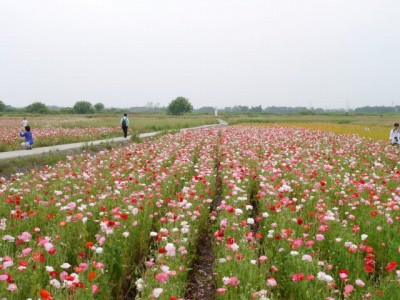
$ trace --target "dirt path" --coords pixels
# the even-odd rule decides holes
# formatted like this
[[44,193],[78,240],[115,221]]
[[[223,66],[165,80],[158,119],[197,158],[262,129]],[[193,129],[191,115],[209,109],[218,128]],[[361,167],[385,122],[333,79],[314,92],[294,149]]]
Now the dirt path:
[[[215,299],[216,291],[216,285],[214,273],[214,268],[215,256],[213,246],[213,233],[211,224],[214,222],[209,218],[207,222],[203,227],[204,229],[198,240],[195,258],[188,276],[188,283],[185,297],[186,299],[207,300]],[[219,167],[220,158],[217,156],[215,163],[216,179],[216,189],[214,198],[210,208],[210,215],[216,211],[222,200],[222,180]]]

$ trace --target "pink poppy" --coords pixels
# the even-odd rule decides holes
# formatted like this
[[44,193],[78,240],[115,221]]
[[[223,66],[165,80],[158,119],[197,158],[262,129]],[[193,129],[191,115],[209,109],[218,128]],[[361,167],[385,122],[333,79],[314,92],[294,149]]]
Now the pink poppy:
[[366,286],[365,285],[365,284],[361,279],[357,279],[355,282],[357,286],[362,287]]
[[18,289],[16,284],[12,283],[8,285],[7,290],[12,291],[17,291]]
[[225,288],[219,288],[215,291],[219,294],[223,294],[228,290]]
[[166,282],[168,279],[169,275],[165,273],[158,273],[156,276],[156,280],[160,283],[162,284]]
[[353,285],[346,285],[344,289],[344,290],[343,294],[347,296],[351,294],[351,293],[354,289]]
[[276,282],[275,278],[272,278],[272,277],[266,280],[268,281],[266,282],[267,286],[269,286],[273,287],[277,286],[277,280]]
[[93,295],[97,294],[99,291],[99,286],[95,284],[92,284],[91,288],[92,292]]
[[231,276],[233,277],[228,278],[230,277],[224,278],[224,280],[223,280],[225,285],[236,286],[240,284],[240,280],[235,276]]

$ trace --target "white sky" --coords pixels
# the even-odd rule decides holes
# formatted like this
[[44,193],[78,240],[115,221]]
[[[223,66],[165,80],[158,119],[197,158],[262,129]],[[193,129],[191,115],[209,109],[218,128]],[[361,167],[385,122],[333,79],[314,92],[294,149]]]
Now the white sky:
[[400,105],[400,0],[166,0],[160,1],[112,0],[0,0],[0,100],[15,107],[23,107],[37,101],[62,107],[73,106],[76,101],[85,100],[94,104],[100,102],[107,107],[120,107],[143,106],[150,101],[165,106],[178,96],[188,97],[194,107],[209,106],[225,107],[237,105],[258,106],[299,106],[329,108],[350,108],[380,105]]

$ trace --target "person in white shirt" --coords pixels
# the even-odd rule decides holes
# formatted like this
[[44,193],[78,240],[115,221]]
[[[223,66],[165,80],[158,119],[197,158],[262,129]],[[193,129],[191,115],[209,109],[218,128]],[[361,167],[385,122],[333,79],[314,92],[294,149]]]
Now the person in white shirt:
[[22,124],[22,128],[23,126],[24,128],[29,125],[28,121],[25,116],[24,118],[23,116]]
[[395,123],[393,128],[391,129],[389,138],[392,145],[396,145],[400,144],[400,136],[399,123]]

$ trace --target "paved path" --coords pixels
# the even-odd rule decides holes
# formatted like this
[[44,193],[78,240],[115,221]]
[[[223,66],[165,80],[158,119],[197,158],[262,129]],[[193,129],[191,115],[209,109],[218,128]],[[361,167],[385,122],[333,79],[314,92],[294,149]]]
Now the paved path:
[[[0,152],[0,160],[4,159],[8,159],[28,156],[40,154],[50,152],[54,152],[66,150],[75,149],[90,145],[96,145],[104,143],[125,141],[123,137],[118,137],[114,138],[93,141],[87,142],[83,142],[60,145],[51,146],[45,147],[34,148],[31,150],[20,150],[4,152]],[[211,127],[220,126],[224,126],[228,125],[228,123],[218,118],[219,124],[206,125],[202,126],[180,129],[183,130],[191,130]],[[139,135],[140,138],[144,138],[151,137],[161,132],[162,131],[156,131],[158,132],[144,133]],[[127,140],[130,140],[131,136],[127,136]]]

